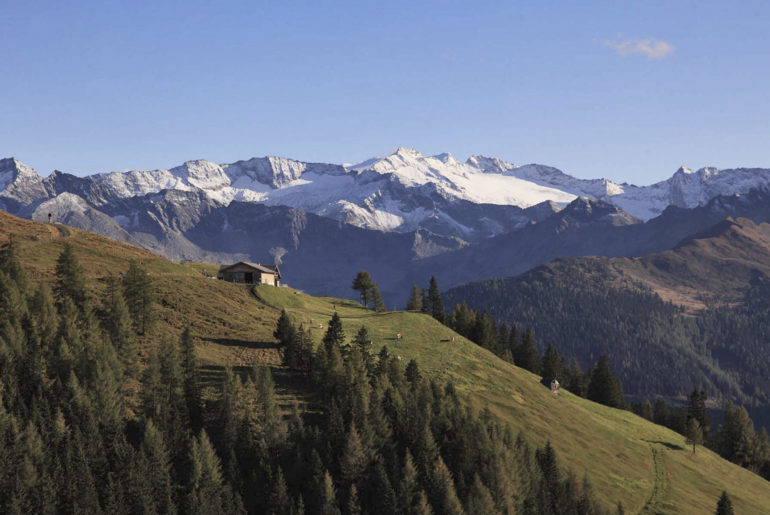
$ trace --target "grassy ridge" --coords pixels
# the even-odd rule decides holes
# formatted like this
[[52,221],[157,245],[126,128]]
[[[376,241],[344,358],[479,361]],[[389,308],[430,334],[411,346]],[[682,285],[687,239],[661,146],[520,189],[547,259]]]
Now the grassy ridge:
[[[503,361],[425,315],[405,312],[376,314],[350,301],[328,298],[315,298],[287,288],[257,287],[258,298],[273,306],[285,308],[295,322],[311,326],[314,339],[319,342],[329,318],[336,309],[341,318],[347,339],[351,339],[361,325],[366,325],[373,340],[375,353],[383,345],[404,360],[416,359],[423,370],[431,376],[451,380],[477,410],[486,407],[514,428],[523,431],[531,441],[542,444],[550,440],[564,463],[580,478],[585,472],[594,486],[597,495],[607,506],[614,506],[620,500],[628,512],[661,513],[712,513],[722,490],[727,490],[733,499],[736,513],[767,513],[770,506],[770,484],[758,476],[724,460],[712,452],[700,447],[694,456],[681,435],[651,423],[629,412],[606,407],[575,396],[565,391],[556,397],[540,384],[539,377]],[[398,332],[404,336],[402,340],[395,339]]]
[[[63,226],[25,221],[0,212],[0,244],[15,234],[25,268],[34,279],[52,281],[55,262],[66,240],[73,244],[93,291],[104,289],[105,277],[126,271],[130,258],[141,261],[155,281],[159,300],[159,323],[149,345],[167,338],[177,338],[183,327],[190,325],[197,340],[198,353],[206,370],[227,364],[246,365],[256,361],[276,365],[278,358],[272,333],[280,308],[286,308],[295,321],[311,329],[314,340],[320,341],[332,312],[339,311],[348,340],[365,323],[372,337],[376,353],[383,344],[404,360],[416,359],[426,374],[454,382],[461,393],[477,410],[488,406],[492,413],[539,444],[551,440],[563,463],[579,476],[587,473],[600,499],[609,507],[622,500],[627,512],[670,513],[712,513],[723,488],[732,496],[737,513],[767,513],[770,505],[770,483],[700,447],[694,457],[686,448],[683,436],[650,423],[630,413],[601,406],[564,392],[557,398],[539,384],[539,378],[501,360],[424,315],[404,312],[375,314],[348,300],[311,297],[287,288],[258,287],[259,302],[246,286],[212,280],[216,265],[175,264],[131,246]],[[404,334],[402,340],[396,340],[396,333]]]
[[279,360],[272,335],[279,312],[254,300],[249,287],[215,280],[217,265],[190,263],[176,264],[136,247],[97,235],[58,224],[44,224],[16,218],[0,210],[0,244],[6,243],[11,236],[17,244],[24,268],[33,279],[53,282],[55,278],[55,263],[65,244],[71,243],[86,276],[88,289],[98,296],[105,290],[107,276],[118,276],[127,270],[131,259],[140,262],[153,280],[158,300],[157,310],[158,322],[146,344],[153,345],[165,339],[177,340],[183,328],[189,325],[196,340],[198,354],[204,364],[217,364],[248,365],[256,361],[274,364]]

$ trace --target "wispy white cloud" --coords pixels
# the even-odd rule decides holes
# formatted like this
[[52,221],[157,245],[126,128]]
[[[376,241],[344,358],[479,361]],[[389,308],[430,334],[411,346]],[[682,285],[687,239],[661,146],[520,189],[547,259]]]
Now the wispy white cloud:
[[662,40],[625,38],[619,33],[617,41],[612,41],[606,40],[599,42],[603,45],[614,49],[619,55],[624,56],[634,54],[642,54],[653,59],[663,59],[676,50],[674,46]]

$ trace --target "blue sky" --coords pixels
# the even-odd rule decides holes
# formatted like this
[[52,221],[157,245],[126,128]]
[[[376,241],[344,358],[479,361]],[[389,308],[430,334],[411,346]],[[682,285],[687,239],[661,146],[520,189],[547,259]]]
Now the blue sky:
[[428,155],[448,151],[461,160],[476,153],[500,157],[518,164],[537,162],[556,166],[575,176],[646,184],[669,177],[679,166],[770,166],[770,2],[647,1],[643,2],[366,2],[211,2],[190,0],[174,2],[12,2],[0,0],[0,156],[14,156],[46,175],[55,168],[80,175],[121,169],[170,167],[198,157],[223,162],[275,154],[310,161],[355,162],[409,145]]

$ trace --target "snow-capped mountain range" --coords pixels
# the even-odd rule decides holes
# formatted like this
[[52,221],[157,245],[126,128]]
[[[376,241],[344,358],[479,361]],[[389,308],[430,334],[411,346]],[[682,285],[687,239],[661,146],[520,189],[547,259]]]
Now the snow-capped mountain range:
[[[226,205],[233,201],[260,203],[269,206],[286,206],[349,223],[359,227],[384,231],[409,232],[421,228],[471,241],[503,233],[522,226],[532,219],[521,210],[549,201],[558,205],[569,203],[578,196],[607,201],[643,221],[658,216],[668,205],[689,208],[704,204],[717,195],[738,194],[770,185],[770,169],[726,169],[705,168],[695,171],[682,167],[670,179],[648,186],[618,184],[606,179],[584,180],[572,177],[555,168],[536,164],[518,166],[493,157],[473,156],[461,163],[448,153],[428,157],[413,149],[401,147],[387,157],[370,159],[354,165],[308,163],[280,157],[255,158],[230,164],[217,164],[204,160],[189,161],[172,169],[102,173],[80,178],[57,171],[44,179],[29,167],[12,158],[0,160],[0,199],[11,211],[40,207],[51,210],[57,205],[83,205],[71,196],[76,195],[97,209],[119,200],[159,193],[164,190],[201,191],[215,202]],[[468,206],[489,206],[495,214],[487,216]],[[117,222],[124,227],[132,222],[123,215]],[[54,202],[50,202],[64,194],[70,194]]]
[[169,258],[223,263],[241,260],[280,262],[291,284],[314,294],[349,296],[350,277],[363,268],[376,277],[388,302],[398,302],[407,290],[435,275],[443,288],[470,281],[519,273],[558,257],[590,255],[635,256],[672,248],[684,237],[699,232],[728,216],[743,216],[758,222],[770,222],[770,169],[680,169],[670,179],[648,186],[617,184],[605,179],[580,180],[551,167],[534,164],[519,166],[497,159],[476,155],[461,163],[448,154],[425,156],[412,149],[400,148],[391,155],[351,165],[308,163],[277,157],[255,158],[224,165],[198,159],[167,170],[113,172],[82,177],[55,171],[45,178],[14,158],[0,159],[0,208],[20,217],[63,223],[137,245]]

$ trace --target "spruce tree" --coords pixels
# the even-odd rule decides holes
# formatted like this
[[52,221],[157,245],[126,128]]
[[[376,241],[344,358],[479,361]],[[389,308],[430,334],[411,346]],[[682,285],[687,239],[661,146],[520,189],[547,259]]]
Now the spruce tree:
[[274,331],[273,335],[278,341],[280,345],[285,347],[289,345],[294,335],[295,329],[285,309],[282,309],[281,313],[277,322],[275,331]]
[[422,298],[420,290],[418,286],[414,285],[409,299],[406,305],[406,310],[411,311],[422,311]]
[[602,355],[595,366],[591,373],[590,380],[588,387],[588,399],[611,407],[622,408],[625,404],[619,381],[610,368],[609,361],[606,355]]
[[755,435],[752,422],[745,408],[729,403],[724,412],[723,422],[717,430],[716,443],[717,450],[721,456],[735,463],[745,467],[750,465],[753,459]]
[[717,504],[716,511],[716,515],[734,515],[734,511],[730,497],[726,491],[723,491]]
[[431,300],[429,295],[428,290],[423,288],[421,291],[421,310],[423,314],[428,314],[432,313]]
[[432,276],[430,280],[429,289],[428,293],[430,300],[431,314],[433,318],[443,323],[445,316],[443,304],[435,277]]
[[562,372],[563,372],[561,359],[558,353],[552,344],[549,344],[542,358],[541,377],[548,383],[554,379],[564,378]]
[[345,336],[339,315],[335,312],[330,320],[325,334],[322,341],[327,354],[331,354],[332,348],[339,348],[344,342]]
[[525,332],[517,349],[514,353],[514,361],[516,365],[539,375],[541,368],[541,359],[539,354],[535,345],[535,340],[531,329],[527,329]]
[[369,351],[369,347],[371,342],[371,338],[369,334],[368,330],[366,326],[362,325],[356,335],[353,339],[353,345],[357,347],[364,355],[368,355]]

